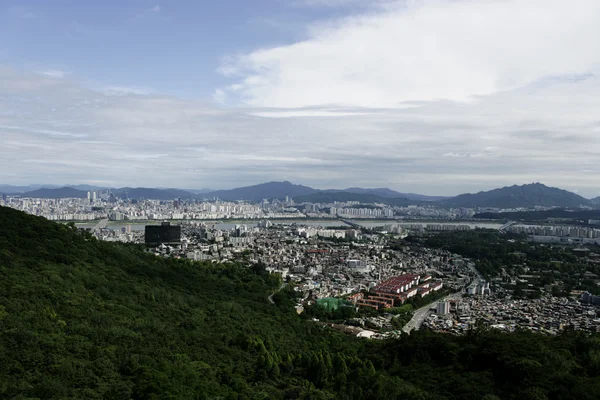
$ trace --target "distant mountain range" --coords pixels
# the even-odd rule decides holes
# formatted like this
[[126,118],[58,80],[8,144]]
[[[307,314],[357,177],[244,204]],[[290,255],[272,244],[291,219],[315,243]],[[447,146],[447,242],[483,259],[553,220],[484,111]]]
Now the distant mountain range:
[[56,185],[41,185],[34,184],[30,185],[23,186],[7,185],[0,185],[0,192],[5,194],[22,193],[31,191],[43,188],[48,188],[48,189],[61,187]]
[[546,186],[540,183],[535,183],[520,186],[516,185],[473,194],[464,194],[441,201],[445,206],[470,208],[481,207],[506,208],[529,208],[537,206],[552,207],[578,207],[592,205],[591,200],[586,199],[574,193],[561,189]]
[[355,193],[368,194],[373,195],[384,198],[405,198],[411,200],[434,201],[443,200],[449,197],[435,196],[431,196],[412,193],[403,193],[392,190],[388,188],[376,188],[368,189],[356,187],[350,187],[352,188],[342,189],[343,192]]
[[[186,199],[218,199],[226,201],[243,200],[258,202],[263,199],[284,198],[288,196],[299,202],[331,203],[332,202],[357,201],[365,203],[381,203],[395,206],[416,205],[434,205],[451,208],[531,208],[536,206],[578,208],[576,207],[600,205],[600,197],[590,200],[571,192],[537,183],[518,186],[518,185],[470,194],[464,194],[453,197],[429,196],[411,193],[402,193],[386,188],[363,188],[353,187],[341,190],[322,190],[285,182],[272,182],[226,190],[213,190],[208,189],[192,190],[185,190],[169,188],[133,188],[129,187],[114,189],[110,189],[118,198],[168,200],[177,198]],[[31,186],[20,186],[0,185],[0,192],[14,195],[18,193],[22,197],[45,198],[86,198],[88,190],[98,190],[105,189],[87,185],[76,185],[69,187],[58,187],[38,188],[31,190]],[[26,191],[16,192],[17,189],[30,189]]]
[[201,189],[183,189],[186,191],[195,194],[203,194],[212,192],[216,191],[215,189],[203,188]]
[[315,192],[304,196],[294,197],[294,201],[299,202],[324,203],[355,201],[362,203],[376,203],[385,204],[393,206],[405,206],[412,205],[431,204],[431,202],[426,202],[422,200],[412,200],[402,197],[393,198],[377,196],[377,195],[365,193],[355,193],[343,191],[327,190]]
[[118,198],[141,199],[166,200],[172,200],[178,198],[184,199],[186,200],[195,198],[195,194],[191,193],[191,192],[178,189],[172,189],[138,188],[124,187],[126,188],[111,189],[112,193]]
[[21,197],[34,198],[48,198],[52,199],[63,198],[87,198],[87,191],[80,190],[70,187],[63,187],[61,188],[43,188],[27,192],[21,194]]
[[305,186],[293,184],[287,181],[282,182],[269,182],[261,184],[226,190],[220,190],[202,194],[201,197],[210,198],[217,198],[228,201],[239,200],[260,201],[266,198],[284,198],[287,196],[294,198],[314,193],[318,190]]

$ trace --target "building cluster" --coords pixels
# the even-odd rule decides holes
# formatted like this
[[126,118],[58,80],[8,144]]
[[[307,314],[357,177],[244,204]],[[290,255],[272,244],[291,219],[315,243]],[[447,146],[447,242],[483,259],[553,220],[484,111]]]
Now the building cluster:
[[346,239],[344,238],[360,239],[360,231],[353,229],[327,229],[320,227],[310,227],[302,226],[304,227],[299,227],[294,231],[297,235],[303,238],[307,238],[316,237],[325,238]]
[[467,294],[470,295],[483,295],[481,296],[489,295],[491,294],[490,283],[488,282],[483,282],[483,281],[476,284],[472,285],[467,288]]
[[381,232],[384,233],[398,234],[405,237],[408,234],[407,229],[405,229],[402,225],[398,224],[393,225],[391,224],[382,225]]
[[[299,309],[325,298],[344,297],[354,306],[381,310],[398,306],[413,298],[424,297],[443,288],[457,292],[459,299],[442,301],[434,305],[430,313],[423,315],[424,325],[434,330],[460,334],[481,323],[496,329],[511,331],[520,328],[553,334],[569,328],[599,331],[600,323],[597,314],[600,304],[600,297],[584,292],[579,301],[547,296],[534,300],[517,300],[497,294],[510,294],[500,288],[502,281],[513,277],[505,276],[493,288],[478,275],[471,261],[439,249],[428,249],[416,243],[398,242],[398,238],[406,235],[407,231],[463,231],[471,229],[470,225],[455,223],[390,223],[373,230],[365,229],[351,220],[339,221],[349,226],[330,228],[302,224],[296,219],[308,216],[329,217],[333,214],[358,218],[389,218],[393,216],[423,216],[435,211],[427,207],[392,207],[381,205],[365,207],[355,202],[320,204],[308,203],[297,208],[292,199],[263,201],[259,205],[244,202],[129,200],[117,199],[105,192],[91,192],[86,199],[43,199],[4,197],[0,204],[57,221],[98,220],[97,226],[89,228],[100,240],[146,243],[152,252],[160,256],[186,258],[197,261],[218,262],[238,261],[250,265],[263,265],[269,272],[278,273],[298,291],[302,300]],[[586,227],[513,225],[505,227],[507,231],[526,234],[540,238],[600,240],[600,229]],[[376,329],[389,329],[391,316],[379,316],[361,321]],[[236,219],[251,220],[256,226],[238,224],[230,228],[221,228],[208,220]],[[143,232],[131,230],[130,221],[159,221],[170,220],[170,224],[152,225]],[[535,277],[521,272],[514,283],[530,283]],[[592,259],[590,250],[581,246],[573,254]],[[122,221],[126,225],[118,229],[106,229],[109,220]],[[285,223],[275,223],[277,218],[297,218]],[[467,210],[455,210],[455,216],[468,214]]]
[[410,223],[402,223],[397,225],[400,229],[419,232],[428,231],[434,232],[437,231],[467,231],[472,229],[470,225],[462,224],[449,223],[445,224],[432,224]]
[[565,329],[576,329],[600,332],[600,320],[597,307],[570,299],[558,297],[547,296],[539,299],[520,300],[501,298],[484,297],[464,298],[454,301],[439,303],[436,310],[429,315],[424,323],[425,326],[435,331],[462,334],[468,330],[481,325],[510,332],[520,329],[526,329],[542,333],[554,335]]
[[572,226],[537,226],[515,225],[507,228],[507,231],[514,233],[524,233],[528,235],[543,236],[551,236],[562,237],[579,238],[596,239],[600,238],[600,229],[588,227]]
[[[250,264],[263,264],[269,272],[279,273],[285,279],[293,283],[307,303],[323,298],[346,296],[366,291],[361,303],[367,304],[369,299],[386,298],[390,304],[400,304],[412,295],[425,296],[432,291],[439,290],[444,285],[459,286],[464,284],[464,274],[470,273],[468,268],[449,266],[451,255],[443,250],[426,249],[414,244],[401,249],[391,249],[382,238],[388,237],[373,233],[362,234],[351,243],[330,241],[326,236],[301,234],[307,231],[342,231],[341,229],[331,230],[291,224],[276,224],[268,228],[259,227],[247,228],[243,224],[227,230],[221,230],[202,222],[188,222],[181,225],[181,244],[163,244],[151,248],[156,254],[172,257],[185,257],[195,260],[220,262],[241,261]],[[389,279],[400,281],[407,279],[411,276],[411,282],[395,293],[383,293]],[[356,231],[350,227],[346,231],[346,237],[352,237]],[[437,280],[431,279],[434,275],[438,276]],[[463,277],[457,276],[462,271]]]
[[[299,292],[301,299],[298,310],[325,298],[344,298],[356,307],[383,310],[401,305],[411,298],[420,298],[446,287],[456,294],[452,298],[433,305],[431,311],[413,325],[418,328],[422,322],[433,330],[461,334],[479,323],[498,329],[510,331],[521,328],[553,334],[567,328],[595,330],[599,324],[594,310],[599,309],[600,297],[585,292],[578,303],[563,298],[545,297],[538,300],[515,300],[508,297],[493,297],[497,288],[482,280],[470,260],[438,249],[429,249],[413,243],[391,248],[387,243],[393,236],[367,232],[361,233],[352,227],[331,229],[260,220],[255,228],[240,224],[228,229],[219,229],[218,225],[199,221],[185,221],[180,223],[180,240],[161,239],[161,244],[150,249],[157,255],[186,258],[194,260],[220,262],[239,261],[249,264],[262,264],[269,272],[278,273]],[[391,315],[383,314],[376,318],[362,318],[367,328],[382,333],[389,329]],[[351,243],[331,240],[318,234],[319,231],[345,232],[345,237],[353,236],[349,232],[358,232],[357,240],[351,239]],[[307,235],[303,232],[315,232]]]
[[2,204],[31,214],[41,216],[53,221],[88,221],[106,218],[113,221],[185,220],[245,219],[284,218],[302,218],[306,216],[294,208],[274,208],[270,206],[264,209],[261,205],[242,202],[214,202],[173,200],[169,201],[157,200],[125,200],[113,198],[109,199],[90,195],[90,199],[69,198],[61,199],[46,199],[13,197],[2,200]]
[[452,208],[448,209],[435,207],[430,205],[425,206],[409,205],[411,206],[394,207],[395,216],[400,216],[405,218],[424,219],[441,219],[445,220],[466,219],[472,218],[475,213],[475,209],[463,208]]
[[93,204],[86,199],[68,198],[70,199],[50,199],[28,198],[7,198],[0,205],[11,207],[29,214],[40,216],[53,221],[90,221],[106,217],[106,212],[96,209]]
[[338,215],[343,217],[366,218],[377,218],[384,217],[389,218],[394,217],[394,212],[391,208],[385,207],[361,207],[330,207],[330,215]]
[[416,296],[422,297],[426,296],[432,292],[440,290],[443,286],[442,281],[431,282],[431,275],[425,273],[422,278],[419,274],[401,274],[380,282],[367,293],[359,292],[347,298],[359,307],[369,307],[377,310],[390,308],[401,305],[410,298]]

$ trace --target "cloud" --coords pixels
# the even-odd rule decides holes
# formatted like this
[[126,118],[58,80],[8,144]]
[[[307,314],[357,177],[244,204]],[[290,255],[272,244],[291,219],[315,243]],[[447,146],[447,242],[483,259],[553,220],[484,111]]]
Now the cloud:
[[291,4],[299,6],[306,7],[336,8],[343,7],[353,7],[370,8],[374,7],[388,4],[393,3],[398,3],[400,0],[373,0],[369,1],[361,0],[298,0]]
[[140,10],[134,15],[130,18],[130,21],[135,22],[142,21],[148,18],[151,18],[161,13],[162,9],[160,5],[157,4],[152,7]]
[[39,74],[47,76],[53,78],[60,79],[64,78],[66,73],[64,71],[60,70],[51,69],[51,70],[40,71]]
[[444,100],[409,103],[410,107],[395,108],[317,106],[298,108],[258,107],[221,107],[217,104],[163,95],[122,90],[118,96],[103,89],[91,89],[69,76],[59,79],[0,66],[0,182],[12,184],[39,183],[71,184],[79,182],[100,181],[112,186],[207,187],[226,188],[282,179],[323,188],[339,188],[351,186],[388,187],[403,191],[447,195],[537,181],[573,190],[590,197],[600,195],[597,177],[600,172],[600,122],[597,111],[600,107],[600,75],[591,75],[585,79],[555,79],[460,102]]
[[148,88],[131,87],[123,86],[109,86],[102,89],[103,92],[109,95],[125,95],[130,94],[143,95],[147,95],[153,92],[153,90]]
[[[260,107],[302,107],[320,105],[338,105],[368,107],[395,107],[407,102],[428,102],[440,100],[472,101],[478,97],[517,89],[550,78],[556,79],[589,76],[600,69],[600,55],[595,38],[600,37],[600,2],[593,0],[578,0],[575,4],[561,0],[492,0],[479,2],[468,0],[425,0],[394,2],[358,15],[321,22],[308,28],[306,40],[283,46],[259,49],[246,54],[228,57],[219,70],[242,88],[235,92],[239,103]],[[324,0],[317,3],[330,4],[333,0]]]
[[216,89],[214,93],[213,94],[213,101],[218,104],[223,104],[226,102],[227,94],[225,90],[220,89]]

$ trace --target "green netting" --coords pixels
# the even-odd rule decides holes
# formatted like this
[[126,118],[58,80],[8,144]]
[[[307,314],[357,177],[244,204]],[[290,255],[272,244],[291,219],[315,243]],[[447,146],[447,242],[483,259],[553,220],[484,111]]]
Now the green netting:
[[350,304],[348,302],[341,299],[328,297],[330,298],[325,298],[317,300],[317,304],[322,307],[323,307],[329,312],[334,311],[341,307],[345,306]]

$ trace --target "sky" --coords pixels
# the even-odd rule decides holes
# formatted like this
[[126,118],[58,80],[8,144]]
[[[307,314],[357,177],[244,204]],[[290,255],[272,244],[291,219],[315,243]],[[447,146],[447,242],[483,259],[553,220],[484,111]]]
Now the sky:
[[88,184],[113,187],[130,186],[226,189],[278,180],[320,188],[377,187],[434,195],[453,195],[536,181],[570,190],[587,197],[600,196],[600,40],[600,1],[594,0],[188,0],[66,1],[0,0],[0,184]]

